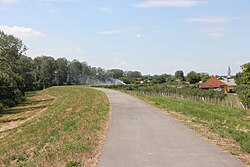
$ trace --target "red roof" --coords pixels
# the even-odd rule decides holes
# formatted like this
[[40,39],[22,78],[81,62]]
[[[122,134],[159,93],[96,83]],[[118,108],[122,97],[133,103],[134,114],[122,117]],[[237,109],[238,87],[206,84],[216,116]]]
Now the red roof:
[[227,85],[215,77],[213,76],[205,82],[200,85],[200,88],[203,89],[216,88],[220,88],[222,86]]

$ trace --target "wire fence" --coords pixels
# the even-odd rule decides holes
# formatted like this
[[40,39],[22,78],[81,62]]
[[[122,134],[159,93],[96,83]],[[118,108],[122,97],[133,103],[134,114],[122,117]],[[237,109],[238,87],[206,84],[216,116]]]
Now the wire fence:
[[216,98],[203,97],[199,96],[190,96],[178,94],[175,94],[166,92],[156,93],[140,91],[132,91],[140,94],[149,95],[165,97],[172,97],[176,98],[187,99],[191,100],[208,104],[220,105],[221,106],[233,108],[236,108],[249,110],[250,108],[245,107],[239,100],[237,97],[235,100],[228,100]]

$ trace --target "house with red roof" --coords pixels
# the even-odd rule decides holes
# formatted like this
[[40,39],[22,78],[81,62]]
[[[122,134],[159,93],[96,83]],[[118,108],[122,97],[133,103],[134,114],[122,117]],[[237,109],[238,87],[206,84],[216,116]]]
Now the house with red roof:
[[226,92],[227,92],[231,93],[236,91],[236,84],[234,80],[235,79],[225,78],[221,80],[217,78],[214,76],[213,76],[205,82],[200,85],[199,88],[202,89],[209,89],[224,90]]

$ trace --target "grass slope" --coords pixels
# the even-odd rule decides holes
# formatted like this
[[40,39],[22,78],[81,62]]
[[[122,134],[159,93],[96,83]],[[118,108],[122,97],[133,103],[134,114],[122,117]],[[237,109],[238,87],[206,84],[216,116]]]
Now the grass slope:
[[2,138],[10,133],[17,128],[21,126],[25,123],[31,120],[40,115],[40,113],[48,107],[55,98],[54,97],[44,93],[44,91],[35,91],[31,92],[27,92],[26,95],[26,101],[19,105],[15,107],[11,108],[8,109],[2,112],[0,112],[0,138]]
[[57,98],[36,118],[17,129],[0,140],[0,166],[94,166],[97,160],[97,157],[99,153],[103,136],[109,116],[109,103],[107,98],[104,93],[91,89],[80,86],[70,86],[66,87],[53,87],[46,90],[43,93]]
[[208,135],[218,134],[219,138],[229,139],[228,143],[232,144],[231,146],[235,143],[239,145],[239,150],[234,150],[231,148],[227,148],[228,151],[237,156],[241,159],[248,165],[250,165],[250,121],[246,119],[249,115],[249,111],[239,109],[222,107],[222,106],[211,105],[184,99],[146,95],[135,93],[129,93],[138,97],[143,100],[148,102],[179,118],[185,118],[181,120],[183,120],[186,122],[190,122],[195,127],[191,127],[198,131],[202,128],[209,130],[205,133],[211,133],[206,135],[206,137],[213,137]]

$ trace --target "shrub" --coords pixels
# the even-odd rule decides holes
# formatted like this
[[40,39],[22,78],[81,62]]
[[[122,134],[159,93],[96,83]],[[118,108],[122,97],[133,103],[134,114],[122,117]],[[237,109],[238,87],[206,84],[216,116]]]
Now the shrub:
[[239,97],[241,101],[245,107],[250,108],[250,86],[248,85],[240,85],[238,86],[237,87],[237,91],[236,91],[239,96]]
[[240,96],[241,101],[245,107],[250,108],[250,88],[247,89],[239,93],[239,98]]

